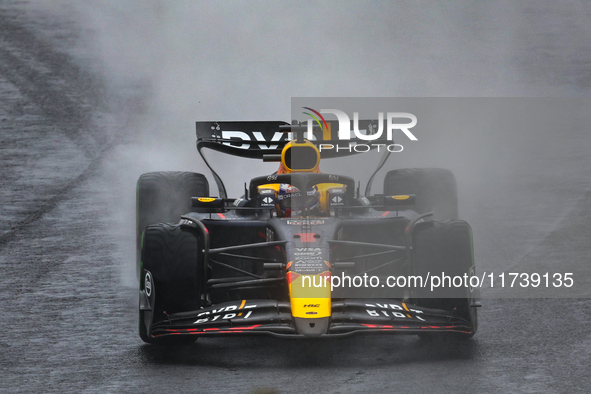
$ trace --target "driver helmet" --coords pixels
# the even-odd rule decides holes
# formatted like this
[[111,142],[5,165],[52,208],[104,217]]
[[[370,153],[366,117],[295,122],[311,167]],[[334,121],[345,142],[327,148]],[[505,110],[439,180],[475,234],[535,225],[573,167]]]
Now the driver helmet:
[[319,208],[320,204],[320,199],[317,186],[314,186],[308,189],[306,196],[302,196],[300,190],[295,186],[287,184],[280,184],[280,185],[277,195],[279,216],[286,217],[301,215],[303,211],[307,210],[309,212],[313,211]]

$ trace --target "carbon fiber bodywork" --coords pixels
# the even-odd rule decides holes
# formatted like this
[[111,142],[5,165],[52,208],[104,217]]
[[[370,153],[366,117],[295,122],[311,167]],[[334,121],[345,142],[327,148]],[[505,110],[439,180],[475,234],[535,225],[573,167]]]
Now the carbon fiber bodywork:
[[[267,300],[244,301],[225,303],[195,311],[179,313],[168,316],[168,320],[153,324],[152,335],[156,337],[175,335],[215,336],[261,334],[295,337],[308,337],[309,335],[300,334],[296,328],[291,314],[290,303]],[[430,332],[453,332],[471,334],[470,323],[448,311],[423,308],[390,299],[382,300],[356,300],[352,299],[332,302],[332,314],[327,332],[319,336],[343,336],[364,333],[420,334]]]

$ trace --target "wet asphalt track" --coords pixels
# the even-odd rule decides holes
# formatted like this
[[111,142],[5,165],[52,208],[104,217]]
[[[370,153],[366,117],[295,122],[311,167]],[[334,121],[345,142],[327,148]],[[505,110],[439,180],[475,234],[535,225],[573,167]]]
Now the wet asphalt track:
[[[427,344],[414,337],[374,336],[322,341],[291,341],[264,337],[246,338],[202,339],[190,347],[164,350],[142,344],[136,332],[136,290],[122,279],[129,256],[121,247],[122,242],[133,242],[133,234],[122,237],[122,223],[109,214],[119,198],[113,194],[109,162],[118,143],[117,135],[134,116],[109,116],[114,106],[142,107],[136,100],[113,103],[98,78],[64,53],[73,34],[69,26],[46,27],[53,22],[29,19],[6,3],[0,12],[0,167],[2,215],[0,241],[0,392],[252,392],[258,390],[272,392],[588,392],[591,355],[591,301],[587,299],[489,299],[481,310],[479,332],[473,340],[462,344]],[[591,176],[585,180],[585,171],[574,172],[568,202],[547,232],[532,228],[521,243],[497,228],[486,230],[483,222],[503,223],[503,213],[491,212],[475,218],[474,228],[484,232],[479,259],[489,261],[502,257],[495,246],[509,243],[508,258],[519,259],[521,268],[532,267],[551,252],[559,265],[566,254],[569,260],[590,263]],[[558,164],[565,168],[591,168],[591,156],[575,155]],[[541,191],[533,187],[521,193],[535,195]],[[545,221],[522,217],[533,226]],[[584,130],[580,143],[591,143]],[[45,34],[53,30],[58,38]]]

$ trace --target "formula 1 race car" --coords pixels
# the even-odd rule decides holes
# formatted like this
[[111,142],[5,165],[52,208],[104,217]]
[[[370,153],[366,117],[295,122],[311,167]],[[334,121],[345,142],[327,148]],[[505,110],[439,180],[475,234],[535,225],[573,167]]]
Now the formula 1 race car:
[[[218,188],[218,196],[211,196],[207,179],[203,174],[188,172],[155,172],[143,174],[137,182],[137,234],[139,293],[139,333],[143,341],[156,344],[189,343],[199,337],[250,334],[266,334],[296,337],[341,336],[356,333],[382,333],[415,334],[423,338],[470,338],[476,333],[478,299],[465,278],[474,275],[474,266],[471,227],[458,219],[456,180],[450,171],[436,168],[391,170],[386,175],[382,194],[371,195],[371,181],[387,160],[387,151],[369,179],[363,196],[359,184],[348,175],[320,173],[320,160],[354,154],[352,150],[323,150],[322,146],[337,143],[326,130],[281,122],[197,122],[197,150],[211,171]],[[252,178],[240,198],[228,198],[224,184],[202,153],[205,148],[239,157],[279,162],[279,171]],[[464,278],[462,286],[456,286],[457,277]]]

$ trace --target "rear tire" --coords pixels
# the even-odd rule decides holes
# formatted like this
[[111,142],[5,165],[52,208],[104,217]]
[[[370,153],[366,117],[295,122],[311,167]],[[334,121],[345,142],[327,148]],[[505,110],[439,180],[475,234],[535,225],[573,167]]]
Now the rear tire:
[[192,211],[191,197],[209,197],[209,185],[205,176],[198,173],[174,171],[166,172],[152,172],[141,175],[137,182],[136,225],[137,275],[141,274],[139,266],[142,234],[148,225],[159,223],[177,223],[182,215]]
[[145,231],[141,253],[141,267],[142,277],[140,281],[140,291],[146,291],[150,301],[151,311],[139,311],[139,331],[141,339],[146,343],[169,344],[185,344],[194,342],[196,337],[188,336],[154,338],[150,337],[149,328],[153,323],[165,320],[167,315],[180,312],[199,310],[203,284],[203,261],[202,256],[203,240],[200,234],[195,229],[168,224],[157,224],[148,226]]
[[416,199],[415,204],[408,207],[420,214],[430,212],[434,212],[433,220],[441,220],[458,219],[457,187],[455,177],[451,171],[445,169],[435,168],[406,168],[389,171],[386,176],[384,182],[384,195],[397,195],[416,194]]
[[[451,220],[444,222],[434,222],[430,221],[417,224],[414,230],[413,239],[413,246],[415,275],[421,275],[424,279],[428,274],[441,276],[442,272],[451,277],[468,275],[469,277],[475,274],[475,269],[473,257],[472,230],[466,221]],[[474,295],[474,289],[463,287],[443,290],[435,295],[426,288],[417,290],[417,304],[426,308],[441,309],[451,312],[455,310],[454,315],[466,320],[470,328],[471,333],[447,333],[423,334],[419,336],[426,339],[440,338],[471,338],[476,332],[478,327],[477,312],[477,307],[473,306]]]

